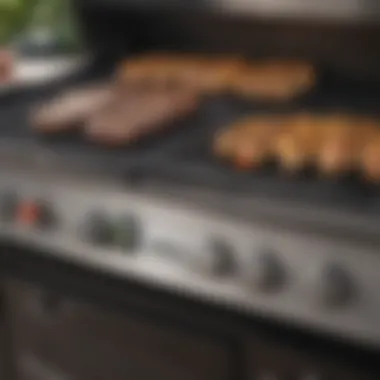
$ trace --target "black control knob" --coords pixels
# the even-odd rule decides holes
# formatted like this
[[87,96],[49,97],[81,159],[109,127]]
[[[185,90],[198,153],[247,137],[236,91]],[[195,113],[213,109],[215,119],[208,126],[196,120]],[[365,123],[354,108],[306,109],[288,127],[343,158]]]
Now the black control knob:
[[213,238],[208,241],[206,246],[204,252],[201,252],[201,256],[199,259],[201,270],[207,274],[214,276],[224,276],[233,273],[236,268],[234,254],[233,249],[228,243],[221,239],[217,238]]
[[82,231],[84,239],[89,242],[95,245],[107,245],[112,244],[113,240],[113,226],[108,217],[99,212],[95,212],[88,215],[85,220]]
[[331,307],[338,307],[346,305],[351,301],[355,293],[355,288],[353,280],[350,274],[343,266],[333,263],[325,265],[322,269],[318,287],[318,296],[319,300],[324,306]]
[[142,227],[140,222],[136,216],[132,215],[125,215],[120,218],[114,223],[114,243],[118,246],[127,251],[133,251],[139,247],[142,239]]
[[276,291],[282,286],[285,281],[285,270],[281,262],[274,252],[267,250],[263,250],[258,253],[254,252],[253,258],[250,263],[247,264],[246,272],[248,276],[248,280],[251,287],[252,285],[262,291]]
[[17,212],[17,210],[19,202],[19,197],[16,192],[12,191],[7,191],[0,194],[0,217],[3,222],[11,222],[15,220]]

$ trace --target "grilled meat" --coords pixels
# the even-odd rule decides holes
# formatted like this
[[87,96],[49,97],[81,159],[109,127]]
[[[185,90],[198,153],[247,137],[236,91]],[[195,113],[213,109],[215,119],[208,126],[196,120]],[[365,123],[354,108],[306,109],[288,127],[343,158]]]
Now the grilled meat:
[[324,128],[322,141],[316,160],[316,165],[318,169],[322,174],[331,175],[341,175],[351,170],[357,166],[359,156],[361,139],[358,132],[359,130],[354,117],[334,116],[336,117],[328,118],[324,121]]
[[288,173],[296,173],[308,166],[314,166],[321,174],[336,175],[343,174],[357,167],[360,160],[364,171],[368,177],[376,178],[376,171],[380,171],[374,163],[378,154],[380,161],[380,153],[377,152],[380,133],[374,120],[369,118],[346,116],[335,114],[320,116],[308,114],[282,116],[250,117],[236,123],[216,136],[214,143],[214,152],[218,157],[227,159],[235,164],[238,168],[249,169],[254,169],[262,165],[271,157],[275,158],[281,168]]
[[321,130],[321,126],[317,119],[308,114],[302,114],[300,115],[295,115],[289,119],[289,127],[280,134],[274,143],[275,156],[279,163],[280,167],[289,173],[295,173],[312,164],[320,144]]
[[158,88],[173,87],[188,89],[204,94],[218,94],[232,91],[239,95],[267,100],[285,100],[309,90],[315,84],[315,73],[313,67],[305,63],[272,61],[250,64],[239,58],[207,57],[187,55],[157,55],[149,55],[126,61],[122,64],[119,74],[119,78],[122,83]]
[[153,91],[143,92],[136,96],[132,97],[122,98],[98,111],[87,122],[85,128],[85,134],[90,140],[107,145],[116,146],[127,145],[148,135],[154,134],[170,126],[172,122],[187,116],[196,109],[198,104],[196,96],[190,93],[170,90],[162,90],[158,91]]
[[314,86],[316,79],[314,68],[309,64],[298,62],[282,62],[271,61],[258,64],[247,65],[245,70],[241,71],[240,75],[236,77],[233,85],[233,89],[236,94],[248,98],[272,101],[285,101],[291,99],[308,91]]
[[91,114],[101,107],[111,101],[114,95],[110,85],[93,85],[88,87],[71,90],[60,95],[48,102],[34,109],[31,116],[32,120],[32,125],[35,130],[45,133],[53,133],[70,130],[80,127]]
[[165,88],[169,87],[189,90],[201,93],[218,93],[226,91],[231,85],[232,80],[241,70],[243,64],[240,59],[230,58],[208,58],[200,56],[188,55],[163,55],[153,54],[130,60],[124,62],[119,72],[119,80],[129,85],[142,86],[150,88]]
[[228,129],[217,135],[214,141],[214,152],[218,157],[232,160],[239,169],[251,169],[256,168],[266,163],[273,156],[273,140],[276,135],[283,128],[287,121],[285,118],[270,116],[258,116],[256,117],[251,117],[237,123]]
[[363,149],[360,155],[360,168],[365,178],[372,182],[380,182],[380,126],[375,130],[373,130],[366,143],[364,144]]

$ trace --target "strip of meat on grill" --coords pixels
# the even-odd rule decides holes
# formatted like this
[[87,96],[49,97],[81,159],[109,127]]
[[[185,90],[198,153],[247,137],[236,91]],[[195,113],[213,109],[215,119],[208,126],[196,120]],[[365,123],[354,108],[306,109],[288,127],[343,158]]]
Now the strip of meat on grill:
[[275,137],[286,125],[287,119],[283,117],[262,115],[247,118],[231,126],[217,135],[214,141],[214,152],[220,158],[228,159],[233,162],[236,168],[247,170],[255,169],[263,165],[273,158],[273,141]]
[[127,60],[121,64],[118,74],[119,81],[128,85],[162,89],[169,87],[193,91],[202,94],[217,94],[226,92],[230,89],[234,79],[240,73],[244,66],[244,62],[241,58],[229,57],[208,57],[200,55],[188,54],[180,54],[176,55],[166,54],[150,54],[133,59]]
[[185,118],[197,108],[198,104],[198,97],[192,93],[170,90],[150,90],[123,97],[95,113],[87,122],[85,128],[85,134],[89,140],[99,143],[112,146],[118,146],[127,145],[148,135],[152,135],[173,125],[175,121]]
[[238,95],[250,99],[254,99],[268,101],[287,101],[299,96],[307,92],[313,88],[316,82],[316,73],[314,67],[308,63],[296,62],[267,61],[265,62],[247,65],[245,70],[241,71],[240,75],[236,77],[233,87],[234,92]]
[[34,108],[31,113],[31,120],[32,128],[37,131],[43,133],[54,133],[67,131],[80,128],[88,117],[99,108],[112,101],[114,94],[111,84],[95,84],[65,91],[52,99]]
[[364,177],[369,181],[379,183],[380,181],[380,124],[378,124],[368,133],[368,137],[363,147],[360,157],[359,161],[360,169]]
[[375,120],[368,119],[352,116],[337,116],[326,120],[323,139],[317,158],[316,166],[320,173],[327,175],[343,175],[357,169],[359,166],[360,156],[368,139],[373,135],[375,128]]
[[288,174],[294,174],[298,173],[307,167],[313,164],[320,145],[323,126],[318,117],[305,113],[306,114],[293,115],[290,117],[289,124],[289,128],[285,129],[277,138],[274,142],[275,155],[281,169]]

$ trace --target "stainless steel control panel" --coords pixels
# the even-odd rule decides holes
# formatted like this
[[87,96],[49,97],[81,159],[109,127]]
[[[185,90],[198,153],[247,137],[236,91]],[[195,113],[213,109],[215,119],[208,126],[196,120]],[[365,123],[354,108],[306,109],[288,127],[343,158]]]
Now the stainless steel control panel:
[[196,206],[190,207],[188,202],[171,202],[164,198],[143,195],[117,187],[96,185],[79,181],[57,181],[47,178],[38,178],[1,174],[0,179],[0,234],[43,249],[48,254],[120,276],[131,278],[173,291],[265,316],[271,316],[329,332],[374,345],[380,346],[380,278],[379,274],[380,260],[377,246],[363,248],[362,244],[348,243],[345,238],[331,240],[316,234],[311,235],[290,229],[269,227],[258,222],[246,222],[222,213],[211,212]]

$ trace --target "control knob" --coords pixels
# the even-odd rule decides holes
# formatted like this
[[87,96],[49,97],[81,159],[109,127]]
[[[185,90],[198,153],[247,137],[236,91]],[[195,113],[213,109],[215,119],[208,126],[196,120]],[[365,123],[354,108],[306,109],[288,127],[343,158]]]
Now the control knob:
[[195,258],[195,262],[196,270],[208,275],[213,276],[225,276],[230,274],[234,272],[235,268],[235,264],[233,250],[227,243],[222,240],[216,238],[214,239],[210,239],[206,245],[204,250]]
[[127,251],[132,251],[136,249],[140,245],[142,237],[142,227],[140,221],[133,215],[125,215],[115,222],[114,229],[114,244]]
[[113,228],[111,223],[107,217],[100,212],[93,212],[87,216],[83,226],[82,233],[85,240],[93,244],[98,245],[107,245],[112,243],[113,239]]
[[268,292],[275,291],[281,287],[285,280],[285,272],[283,267],[280,261],[277,257],[272,251],[268,250],[263,250],[257,254],[255,253],[252,260],[247,264],[246,272],[248,281],[250,285],[254,285],[259,290]]
[[343,267],[338,264],[331,263],[324,266],[322,270],[318,286],[318,296],[319,300],[324,306],[331,307],[336,307],[343,306],[350,302],[350,301],[354,295],[354,284],[348,271]]

